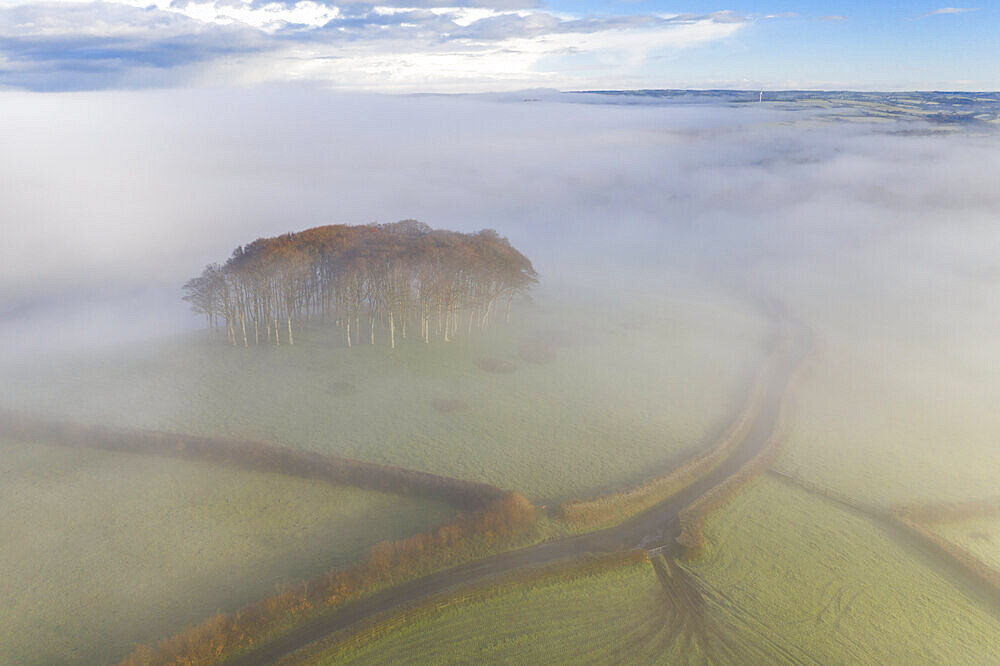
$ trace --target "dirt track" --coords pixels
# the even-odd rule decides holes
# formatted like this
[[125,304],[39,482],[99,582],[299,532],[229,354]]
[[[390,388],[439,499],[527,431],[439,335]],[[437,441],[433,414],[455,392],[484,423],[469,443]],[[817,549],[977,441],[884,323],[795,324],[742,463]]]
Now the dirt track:
[[675,539],[679,531],[678,512],[707,491],[726,480],[757,454],[769,440],[777,425],[779,409],[787,384],[809,348],[808,333],[796,324],[788,322],[783,324],[784,342],[775,358],[762,408],[750,430],[732,456],[716,469],[679,493],[623,523],[607,529],[548,542],[490,557],[426,576],[388,589],[338,610],[331,615],[316,619],[230,662],[242,666],[252,666],[270,664],[301,647],[374,616],[420,600],[424,597],[524,567],[535,566],[588,553],[602,553],[631,548],[659,549],[668,555],[678,548]]

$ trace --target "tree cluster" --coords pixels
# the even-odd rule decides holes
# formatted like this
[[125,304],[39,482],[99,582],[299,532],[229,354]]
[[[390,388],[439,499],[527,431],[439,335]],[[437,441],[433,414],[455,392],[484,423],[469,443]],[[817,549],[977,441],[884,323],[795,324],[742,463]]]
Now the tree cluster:
[[314,318],[341,328],[348,347],[364,340],[374,345],[378,338],[395,348],[398,339],[412,336],[415,331],[425,343],[433,337],[448,341],[461,334],[486,327],[496,318],[498,307],[505,307],[508,321],[513,298],[538,282],[531,261],[493,230],[465,233],[434,229],[413,219],[395,223],[357,226],[329,225],[257,241],[237,248],[224,265],[213,264],[184,285],[185,297],[195,312],[205,315],[210,327],[223,329],[233,345],[294,343],[294,331],[301,321]]

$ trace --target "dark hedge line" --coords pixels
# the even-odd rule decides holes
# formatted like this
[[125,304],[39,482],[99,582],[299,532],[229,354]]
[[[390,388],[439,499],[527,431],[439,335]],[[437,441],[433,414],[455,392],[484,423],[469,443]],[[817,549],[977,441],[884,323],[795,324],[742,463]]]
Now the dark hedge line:
[[464,510],[480,509],[503,497],[506,492],[488,484],[441,476],[388,465],[367,462],[258,442],[97,425],[47,419],[32,415],[0,409],[0,435],[15,440],[73,447],[153,454],[229,465],[259,471],[279,473],[384,492],[421,496],[453,505]]
[[260,645],[303,622],[332,611],[350,602],[367,596],[380,589],[442,569],[510,548],[534,537],[536,525],[535,508],[521,494],[509,493],[483,510],[460,516],[453,522],[399,541],[379,543],[361,563],[282,589],[274,595],[231,614],[219,614],[154,646],[139,646],[120,666],[146,666],[216,664]]
[[371,641],[376,640],[403,626],[433,615],[449,607],[488,600],[503,594],[515,587],[560,582],[569,582],[626,566],[650,561],[645,550],[638,549],[621,551],[604,555],[588,555],[548,565],[516,571],[487,582],[474,584],[455,591],[446,592],[418,602],[401,609],[384,614],[358,627],[345,630],[325,640],[296,652],[282,660],[278,664],[304,666],[323,663],[334,652],[356,649]]

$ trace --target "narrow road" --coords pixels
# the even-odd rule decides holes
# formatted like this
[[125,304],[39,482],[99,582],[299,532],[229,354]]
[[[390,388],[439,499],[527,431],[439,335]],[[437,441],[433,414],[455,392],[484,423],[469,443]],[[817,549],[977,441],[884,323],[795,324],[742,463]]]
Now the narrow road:
[[679,532],[678,513],[697,498],[734,474],[760,451],[769,440],[777,424],[780,405],[791,376],[809,349],[809,336],[805,329],[793,322],[782,322],[786,340],[775,359],[761,411],[739,447],[723,464],[684,490],[621,524],[599,531],[568,537],[489,557],[432,574],[388,589],[310,622],[230,662],[242,666],[263,666],[315,641],[377,615],[449,589],[477,582],[490,576],[590,553],[605,553],[622,549],[663,547],[663,552],[668,555],[679,546],[674,541]]

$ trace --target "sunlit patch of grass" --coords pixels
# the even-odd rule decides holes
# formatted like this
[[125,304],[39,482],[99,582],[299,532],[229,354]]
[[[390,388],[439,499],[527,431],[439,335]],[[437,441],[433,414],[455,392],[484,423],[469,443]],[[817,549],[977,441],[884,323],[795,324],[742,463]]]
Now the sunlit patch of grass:
[[0,663],[104,663],[123,657],[137,641],[154,641],[203,620],[219,610],[230,611],[273,593],[278,584],[297,581],[358,559],[377,541],[402,537],[448,520],[454,509],[422,500],[334,486],[319,482],[144,455],[0,442],[0,628]]
[[555,579],[529,584],[515,584],[498,596],[481,601],[453,605],[432,616],[409,623],[383,637],[349,649],[336,648],[326,654],[314,655],[308,664],[463,663],[500,663],[523,664],[560,663],[650,663],[657,658],[659,647],[656,640],[658,619],[661,615],[661,589],[648,563],[641,563],[574,580]]
[[710,544],[703,558],[689,563],[669,562],[670,579],[662,584],[648,564],[630,566],[572,581],[552,580],[514,586],[495,598],[448,608],[361,645],[332,650],[309,664],[439,663],[994,663],[1000,655],[1000,620],[990,608],[968,596],[932,567],[932,562],[865,517],[794,487],[764,478],[753,483],[710,519],[706,530]]
[[783,646],[795,659],[834,663],[994,663],[1000,656],[1000,620],[993,609],[967,595],[956,582],[937,570],[933,560],[862,515],[843,509],[831,501],[764,477],[751,485],[707,522],[706,532],[710,545],[704,558],[686,566],[701,584],[717,618],[763,646]]

